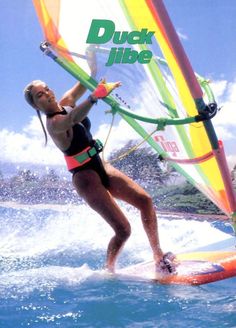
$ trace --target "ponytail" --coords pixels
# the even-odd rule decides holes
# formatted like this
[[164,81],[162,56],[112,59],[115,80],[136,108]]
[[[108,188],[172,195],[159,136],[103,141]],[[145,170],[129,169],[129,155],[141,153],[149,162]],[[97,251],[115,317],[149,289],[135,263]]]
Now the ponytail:
[[41,114],[39,110],[37,108],[36,111],[40,122],[41,124],[42,129],[43,129],[45,140],[45,146],[47,146],[48,138],[46,130],[42,120]]
[[33,107],[36,111],[44,133],[45,141],[45,147],[47,144],[48,138],[46,130],[42,120],[41,114],[39,110],[35,104],[33,100],[32,94],[31,93],[32,89],[36,84],[43,83],[45,83],[40,80],[34,80],[25,87],[24,91],[24,95],[25,99],[29,105]]

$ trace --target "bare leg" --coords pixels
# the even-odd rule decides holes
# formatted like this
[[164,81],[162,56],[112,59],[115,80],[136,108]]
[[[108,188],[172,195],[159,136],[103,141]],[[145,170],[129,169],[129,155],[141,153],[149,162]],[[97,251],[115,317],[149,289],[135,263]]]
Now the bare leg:
[[129,237],[131,232],[131,228],[129,222],[116,203],[110,193],[102,184],[100,178],[96,172],[92,170],[85,170],[77,173],[73,177],[73,183],[79,195],[84,198],[88,205],[103,217],[109,224],[113,229],[115,233],[114,237],[110,240],[107,251],[107,255],[106,266],[109,271],[114,271],[115,262],[125,242]]
[[154,261],[157,263],[163,258],[163,253],[160,246],[158,231],[157,219],[156,215],[150,195],[145,192],[140,186],[124,174],[107,163],[106,168],[107,174],[109,175],[110,181],[110,185],[109,190],[113,196],[117,198],[125,201],[129,203],[135,207],[140,210],[141,214],[142,223],[146,233],[151,247],[153,252]]

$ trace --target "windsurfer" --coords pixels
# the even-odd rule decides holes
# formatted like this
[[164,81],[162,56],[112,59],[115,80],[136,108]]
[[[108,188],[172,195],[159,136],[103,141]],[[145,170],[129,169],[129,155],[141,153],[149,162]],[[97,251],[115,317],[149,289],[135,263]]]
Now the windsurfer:
[[86,88],[79,82],[65,93],[61,100],[57,102],[53,91],[43,82],[39,80],[35,80],[26,86],[24,93],[26,101],[35,108],[40,119],[46,138],[47,133],[42,122],[41,113],[45,114],[47,118],[46,123],[47,130],[56,145],[64,154],[67,159],[68,168],[72,172],[73,176],[72,180],[75,188],[79,195],[111,226],[115,233],[111,239],[108,246],[107,253],[106,268],[112,272],[115,270],[115,263],[121,250],[131,233],[131,227],[126,217],[117,204],[114,199],[119,199],[125,201],[140,210],[143,225],[153,252],[153,257],[158,269],[162,272],[172,272],[173,268],[172,259],[164,254],[160,246],[156,214],[153,205],[150,195],[145,191],[136,183],[124,174],[109,164],[102,162],[98,154],[101,149],[93,139],[90,130],[90,122],[87,116],[94,103],[100,98],[107,96],[112,90],[120,86],[120,82],[109,84],[103,80],[89,97],[78,105],[76,105],[76,101],[85,93]]

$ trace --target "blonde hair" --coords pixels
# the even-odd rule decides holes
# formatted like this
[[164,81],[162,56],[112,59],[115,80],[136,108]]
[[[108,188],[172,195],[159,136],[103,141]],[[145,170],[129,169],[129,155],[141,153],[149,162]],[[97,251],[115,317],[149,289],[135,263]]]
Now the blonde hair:
[[36,111],[40,122],[44,133],[45,141],[45,147],[47,144],[48,138],[46,130],[44,125],[42,119],[40,111],[34,102],[32,94],[32,89],[35,85],[40,84],[46,84],[42,81],[40,80],[34,80],[26,86],[23,91],[25,99],[29,105],[35,109]]

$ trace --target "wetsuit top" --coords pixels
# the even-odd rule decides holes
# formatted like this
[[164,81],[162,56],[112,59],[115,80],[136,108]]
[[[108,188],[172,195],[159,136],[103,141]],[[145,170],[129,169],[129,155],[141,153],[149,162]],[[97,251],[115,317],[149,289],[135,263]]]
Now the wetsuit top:
[[[77,123],[72,127],[73,131],[73,137],[70,145],[68,149],[62,152],[68,156],[72,156],[82,151],[89,146],[93,146],[95,142],[90,131],[91,127],[91,122],[87,116],[83,121]],[[105,171],[104,167],[100,158],[98,154],[93,156],[90,161],[82,166],[79,166],[69,171],[73,174],[79,171],[86,169],[92,169],[96,171],[99,175],[101,179],[104,186],[107,187],[109,186],[109,179]],[[47,115],[47,117],[52,117],[56,115],[66,115],[73,109],[69,106],[64,106],[63,111],[57,112]]]

